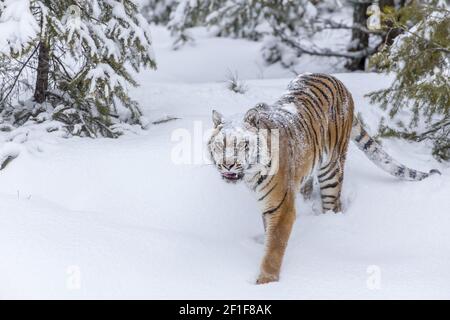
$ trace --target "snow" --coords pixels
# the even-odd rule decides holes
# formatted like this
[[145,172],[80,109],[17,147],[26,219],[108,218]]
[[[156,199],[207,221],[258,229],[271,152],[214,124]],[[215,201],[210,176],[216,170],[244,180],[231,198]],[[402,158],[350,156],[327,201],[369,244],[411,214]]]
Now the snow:
[[[209,33],[203,29],[195,28],[188,31],[193,34],[196,43],[185,45],[181,50],[173,50],[173,40],[169,36],[169,31],[159,26],[153,26],[153,46],[158,67],[158,71],[146,76],[146,80],[152,80],[156,82],[185,82],[189,83],[196,82],[221,82],[225,80],[229,72],[237,72],[242,79],[271,79],[276,78],[291,79],[295,76],[294,72],[300,73],[309,72],[326,72],[342,70],[342,62],[335,59],[325,59],[321,57],[315,57],[307,56],[299,58],[292,70],[284,68],[278,64],[267,66],[261,56],[261,43],[248,41],[242,39],[212,38],[208,37]],[[334,42],[342,42],[345,37],[334,34],[325,29],[321,38],[317,40],[318,44]],[[198,52],[202,52],[201,58],[198,57]]]
[[[298,216],[288,247],[279,283],[254,285],[263,251],[261,240],[263,228],[255,196],[242,185],[225,184],[213,166],[204,164],[196,158],[202,147],[202,136],[211,126],[211,112],[214,108],[227,116],[244,113],[258,102],[273,102],[283,94],[294,75],[278,66],[256,68],[259,44],[242,40],[200,38],[195,46],[171,52],[167,31],[153,27],[158,70],[139,74],[140,87],[131,89],[131,97],[139,101],[149,122],[172,115],[180,119],[149,126],[147,130],[138,134],[128,134],[118,139],[63,139],[51,134],[42,135],[27,130],[25,143],[12,142],[11,132],[0,132],[0,155],[20,149],[20,155],[0,173],[0,298],[90,298],[265,299],[336,298],[341,299],[450,298],[450,170],[447,165],[437,163],[430,155],[428,145],[386,139],[384,146],[391,155],[406,165],[425,171],[436,167],[443,173],[420,182],[400,181],[379,170],[352,144],[349,150],[343,194],[344,214],[320,214],[320,197],[316,191],[311,201],[305,202],[299,197],[297,207]],[[369,104],[365,94],[390,82],[391,78],[375,74],[354,73],[335,75],[348,86],[369,132],[374,133],[382,113],[380,109]],[[183,130],[192,134],[192,164],[177,164],[172,161],[172,151],[179,141],[172,141],[173,132]],[[226,88],[226,73],[229,69],[238,71],[250,89],[244,94],[236,94]],[[316,71],[321,68],[311,59],[298,66],[298,72]]]
[[281,107],[290,113],[295,114],[297,114],[297,108],[295,104],[291,103],[287,104],[286,104]]
[[90,87],[89,92],[92,93],[96,90],[97,83],[98,83],[102,80],[107,83],[114,88],[118,86],[126,87],[127,83],[123,77],[119,76],[109,64],[103,63],[98,63],[93,69],[89,70],[86,76],[86,79],[90,79]]
[[36,35],[39,29],[37,22],[30,10],[30,0],[5,0],[0,6],[1,15],[0,20],[0,53],[8,52],[11,50],[15,52],[20,52],[30,39]]

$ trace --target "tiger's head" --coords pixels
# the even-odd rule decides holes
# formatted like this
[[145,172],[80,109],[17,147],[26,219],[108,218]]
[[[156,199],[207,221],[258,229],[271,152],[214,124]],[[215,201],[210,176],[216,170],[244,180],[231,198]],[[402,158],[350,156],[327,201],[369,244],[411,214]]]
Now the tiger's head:
[[235,183],[243,179],[248,170],[260,161],[260,156],[262,145],[258,129],[259,115],[257,110],[253,108],[246,113],[243,119],[235,119],[227,120],[218,112],[214,110],[212,114],[213,130],[208,143],[209,154],[212,161],[225,181]]

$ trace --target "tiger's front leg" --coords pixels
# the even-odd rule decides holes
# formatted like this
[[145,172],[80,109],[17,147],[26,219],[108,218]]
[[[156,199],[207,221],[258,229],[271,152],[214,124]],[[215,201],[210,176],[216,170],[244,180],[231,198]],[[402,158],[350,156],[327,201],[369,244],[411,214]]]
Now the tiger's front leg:
[[278,281],[283,258],[288,241],[296,215],[294,202],[295,196],[291,191],[286,191],[284,194],[280,193],[271,197],[266,203],[269,205],[263,213],[263,218],[265,226],[265,254],[262,261],[260,269],[260,274],[257,280],[257,284],[261,284]]

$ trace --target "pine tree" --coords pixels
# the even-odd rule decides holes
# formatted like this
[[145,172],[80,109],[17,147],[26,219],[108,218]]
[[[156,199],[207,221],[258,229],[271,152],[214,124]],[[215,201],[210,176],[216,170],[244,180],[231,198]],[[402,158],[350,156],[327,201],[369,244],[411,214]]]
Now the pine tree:
[[[194,0],[177,0],[176,9],[172,12],[170,21],[168,25],[174,37],[174,49],[193,39],[188,29],[197,26],[206,26],[214,35],[222,37],[243,38],[258,41],[263,39],[262,54],[264,60],[270,64],[279,62],[286,67],[292,66],[298,57],[304,54],[348,59],[347,67],[352,70],[364,69],[366,58],[376,52],[381,40],[375,41],[369,47],[369,37],[372,33],[380,38],[386,34],[382,31],[371,31],[366,26],[367,17],[366,11],[373,0],[353,0],[349,2],[342,2],[338,0],[208,0],[201,1]],[[335,50],[325,47],[319,48],[311,40],[312,36],[325,29],[346,29],[352,31],[352,38],[347,50]],[[354,6],[354,18],[353,25],[348,25],[329,19],[330,13],[336,12],[342,9],[343,3]],[[392,4],[394,0],[381,0],[380,4],[384,6]]]
[[171,13],[168,27],[174,40],[173,45],[173,49],[178,49],[186,43],[194,40],[188,29],[200,25],[204,25],[206,17],[209,13],[214,11],[225,0],[176,0],[175,8]]
[[[147,67],[156,68],[151,46],[150,30],[147,22],[139,12],[135,3],[130,0],[5,0],[0,11],[0,30],[8,30],[20,19],[27,32],[23,35],[14,30],[2,36],[4,41],[0,41],[1,61],[9,61],[21,65],[18,74],[12,76],[18,81],[12,81],[6,91],[0,87],[0,108],[3,118],[11,119],[14,124],[19,125],[27,121],[41,121],[46,118],[61,121],[70,134],[94,137],[100,135],[114,138],[123,132],[121,124],[141,124],[141,113],[137,103],[130,98],[127,93],[128,87],[138,85],[131,74]],[[13,99],[18,97],[17,86],[24,79],[23,72],[34,70],[35,81],[33,98],[26,103],[14,104]],[[4,70],[10,78],[12,70]]]
[[351,0],[350,2],[353,7],[353,26],[351,40],[347,48],[349,52],[367,51],[367,55],[363,55],[348,59],[346,64],[346,68],[351,71],[360,70],[365,70],[367,60],[372,53],[378,49],[369,50],[369,45],[370,31],[359,27],[365,27],[369,19],[368,14],[370,6],[377,5],[378,12],[371,12],[380,16],[375,18],[380,20],[380,29],[385,31],[381,34],[383,38],[379,45],[391,45],[395,37],[399,35],[400,31],[391,24],[390,20],[384,20],[383,26],[381,29],[381,24],[382,16],[393,12],[396,7],[400,8],[405,4],[401,3],[396,4],[394,0],[381,0],[377,1],[369,0]]
[[33,88],[29,81],[30,75],[28,68],[22,66],[22,62],[17,59],[20,57],[27,57],[35,54],[36,49],[26,43],[32,38],[35,37],[39,30],[39,26],[30,9],[28,0],[15,1],[8,0],[4,1],[0,1],[0,111],[1,113],[6,105],[10,104],[14,97],[18,95],[22,90]]
[[176,0],[146,0],[143,4],[142,10],[141,11],[145,18],[151,23],[164,25],[168,23],[170,19],[171,14],[175,8],[176,4]]
[[385,136],[391,136],[400,137],[416,141],[430,140],[433,144],[433,155],[440,160],[450,160],[450,33],[450,12],[445,4],[434,1],[430,3],[416,1],[411,4],[392,14],[390,18],[392,25],[404,32],[394,40],[392,46],[387,46],[370,61],[382,70],[393,73],[395,78],[390,87],[370,94],[372,102],[379,102],[384,109],[388,110],[389,116],[395,120],[395,125],[386,126],[384,120],[380,126],[380,135]]
[[252,40],[259,40],[262,36],[264,30],[257,30],[261,25],[261,21],[265,5],[262,1],[248,0],[250,1],[237,1],[230,0],[226,1],[221,1],[220,7],[206,15],[205,21],[205,25],[212,29],[214,35],[221,37],[246,38]]
[[305,33],[317,11],[310,0],[300,0],[296,1],[286,0],[177,0],[177,5],[171,16],[168,26],[174,38],[174,48],[179,48],[185,43],[193,40],[188,29],[197,26],[206,26],[214,35],[222,37],[243,38],[254,40],[259,40],[267,36],[272,36],[263,50],[263,55],[268,61],[273,62],[280,60],[284,52],[279,42],[274,40],[276,34],[287,33],[292,36]]

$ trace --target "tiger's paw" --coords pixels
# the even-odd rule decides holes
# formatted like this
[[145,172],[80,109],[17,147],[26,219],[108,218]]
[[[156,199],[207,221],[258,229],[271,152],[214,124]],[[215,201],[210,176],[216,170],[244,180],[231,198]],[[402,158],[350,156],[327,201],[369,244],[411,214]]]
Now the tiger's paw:
[[279,279],[279,275],[278,275],[260,274],[256,282],[256,284],[266,284],[272,282],[277,282]]

